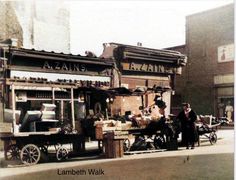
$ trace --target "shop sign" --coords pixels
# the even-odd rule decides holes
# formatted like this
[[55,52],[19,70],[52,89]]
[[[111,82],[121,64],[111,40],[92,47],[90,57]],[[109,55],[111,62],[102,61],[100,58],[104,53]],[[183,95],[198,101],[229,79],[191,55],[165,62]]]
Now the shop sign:
[[226,62],[233,61],[234,59],[234,44],[230,44],[226,45],[220,46],[218,48],[218,62]]
[[17,92],[16,95],[16,102],[27,102],[27,96],[26,92]]
[[57,62],[59,61],[53,62],[45,61],[42,68],[45,69],[57,70],[70,71],[79,71],[83,72],[87,71],[86,66],[83,64],[78,63],[64,62]]
[[123,67],[123,70],[136,71],[148,72],[157,73],[165,73],[172,74],[177,73],[179,72],[178,68],[170,67],[162,65],[153,64],[143,63],[136,63],[132,62],[130,63],[122,63]]
[[229,83],[233,84],[234,82],[234,74],[226,74],[224,75],[220,75],[214,76],[214,83],[215,85],[222,84],[231,84]]

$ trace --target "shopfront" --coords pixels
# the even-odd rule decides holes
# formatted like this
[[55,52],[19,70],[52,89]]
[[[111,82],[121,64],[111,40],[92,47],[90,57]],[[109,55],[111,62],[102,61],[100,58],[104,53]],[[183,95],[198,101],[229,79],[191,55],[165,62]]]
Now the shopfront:
[[[55,115],[50,116],[52,117],[60,122],[67,122],[72,123],[73,128],[76,128],[78,120],[79,121],[98,110],[104,114],[106,111],[106,95],[103,91],[112,87],[113,87],[112,73],[113,67],[113,62],[109,61],[109,62],[99,58],[95,58],[48,52],[23,49],[9,48],[11,49],[2,49],[5,59],[3,67],[3,78],[2,93],[4,101],[4,117],[6,117],[8,112],[14,113],[12,121],[19,126],[23,124],[27,112],[40,111],[43,104],[56,104]],[[22,127],[20,131],[31,131],[28,126],[27,128]]]
[[[186,64],[187,60],[186,56],[178,52],[174,51],[153,49],[135,46],[113,43],[104,44],[104,46],[102,57],[107,58],[115,59],[117,67],[120,72],[119,76],[120,80],[120,86],[135,90],[136,89],[142,90],[146,90],[149,88],[157,87],[164,88],[169,90],[162,94],[162,99],[166,102],[167,106],[166,111],[166,115],[170,114],[171,95],[174,93],[175,83],[175,76],[181,74],[182,68]],[[137,97],[125,97],[118,100],[117,107],[114,113],[124,114],[126,110],[130,110],[136,114],[140,112],[139,107],[141,104],[141,98]],[[152,93],[143,97],[144,105],[146,107],[153,104],[153,100],[156,94]],[[127,103],[120,103],[125,102]]]
[[234,121],[234,115],[233,117],[234,111],[234,75],[232,74],[223,74],[225,75],[220,75],[214,76],[214,82],[215,100],[215,107],[217,114],[218,117],[226,117],[230,120],[228,121]]

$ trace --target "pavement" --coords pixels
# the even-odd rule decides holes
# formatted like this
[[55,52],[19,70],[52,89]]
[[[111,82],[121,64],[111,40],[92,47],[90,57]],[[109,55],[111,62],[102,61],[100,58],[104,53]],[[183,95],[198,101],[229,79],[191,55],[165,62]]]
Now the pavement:
[[[0,169],[0,179],[32,179],[32,175],[36,179],[60,179],[67,178],[78,179],[160,179],[219,179],[233,179],[234,175],[234,129],[221,129],[217,131],[218,140],[215,145],[211,145],[209,141],[203,137],[201,139],[201,146],[197,147],[193,150],[187,150],[183,147],[181,147],[175,151],[168,151],[152,153],[125,155],[124,157],[115,159],[106,159],[99,156],[79,157],[70,159],[65,162],[53,162],[43,163],[32,166],[23,166],[25,165],[13,166],[9,165],[6,167]],[[97,146],[97,142],[86,143],[86,148],[90,148]],[[69,174],[61,175],[66,170],[77,171],[76,175]],[[88,171],[89,169],[97,172],[97,175],[91,175]],[[4,153],[0,152],[0,157],[2,157]],[[80,174],[83,172],[88,174]]]

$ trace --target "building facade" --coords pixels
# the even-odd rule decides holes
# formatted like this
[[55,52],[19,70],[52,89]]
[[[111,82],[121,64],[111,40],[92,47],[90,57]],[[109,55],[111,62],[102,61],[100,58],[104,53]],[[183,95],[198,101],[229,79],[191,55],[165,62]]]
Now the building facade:
[[[191,15],[186,17],[186,45],[169,48],[170,49],[180,51],[188,56],[188,63],[183,69],[183,73],[181,78],[176,77],[176,93],[174,97],[175,101],[173,110],[180,108],[181,102],[186,101],[190,102],[197,114],[211,114],[220,117],[224,116],[227,112],[232,110],[234,102],[234,5],[232,4],[226,6],[199,13]],[[227,110],[226,106],[228,106],[228,110]]]
[[23,31],[18,18],[10,1],[1,1],[0,4],[0,25],[1,23],[0,30],[0,41],[4,41],[4,40],[12,38],[18,39],[18,45],[21,46],[23,45]]
[[[164,50],[153,49],[144,47],[127,45],[123,44],[113,43],[104,43],[104,49],[103,54],[100,56],[106,59],[114,59],[116,63],[116,67],[118,70],[117,79],[118,77],[120,82],[117,86],[123,87],[134,90],[139,89],[146,89],[150,88],[157,87],[168,90],[161,94],[162,98],[166,103],[166,115],[170,114],[171,101],[171,97],[173,92],[175,81],[175,76],[180,75],[182,71],[182,67],[187,63],[186,56],[176,51]],[[151,93],[153,94],[145,95],[142,100],[141,97],[126,97],[117,99],[115,107],[116,114],[125,114],[125,111],[130,111],[134,114],[140,114],[140,105],[147,107],[154,103],[155,93]],[[144,101],[143,105],[140,101]]]

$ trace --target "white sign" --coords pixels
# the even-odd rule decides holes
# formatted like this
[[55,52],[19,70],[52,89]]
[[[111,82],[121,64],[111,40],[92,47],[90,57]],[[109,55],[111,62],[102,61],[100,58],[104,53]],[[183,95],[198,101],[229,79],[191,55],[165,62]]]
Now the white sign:
[[220,46],[218,48],[218,62],[226,62],[233,61],[234,59],[234,44],[230,44],[226,45]]
[[110,82],[110,77],[102,76],[98,76],[80,75],[68,74],[48,73],[36,72],[18,71],[13,71],[15,70],[11,71],[11,77],[15,77],[14,76],[22,78],[24,77],[27,78],[33,77],[34,78],[45,78],[49,81],[57,81],[58,79],[75,80],[80,80],[97,81],[106,82]]
[[234,83],[234,74],[226,74],[224,75],[220,75],[214,76],[214,84],[227,84]]
[[17,92],[16,95],[16,102],[27,102],[27,96],[26,92]]

